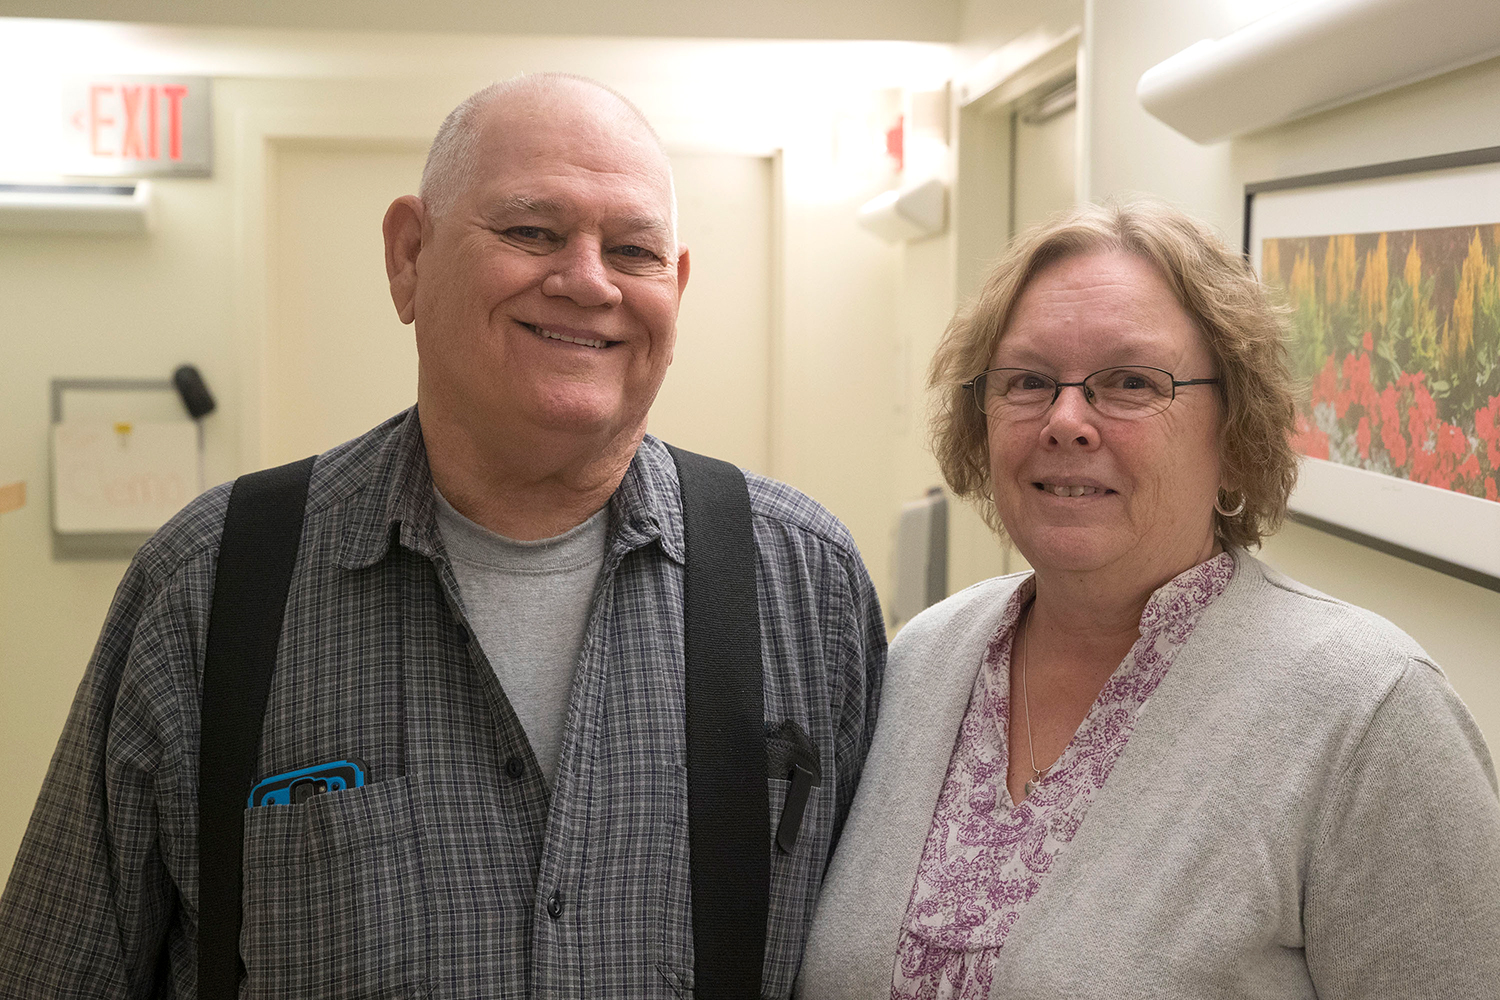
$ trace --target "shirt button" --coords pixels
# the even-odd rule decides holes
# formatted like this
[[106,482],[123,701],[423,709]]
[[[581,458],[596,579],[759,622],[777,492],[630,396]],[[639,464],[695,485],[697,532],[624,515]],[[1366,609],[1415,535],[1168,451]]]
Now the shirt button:
[[525,765],[523,759],[519,756],[512,756],[507,759],[505,766],[506,773],[513,779],[519,779],[525,774]]
[[555,920],[561,917],[563,906],[562,899],[559,891],[554,890],[548,898],[547,911],[550,917]]
[[464,626],[460,625],[457,628],[457,633],[458,641],[462,644],[467,644],[469,639],[469,632]]

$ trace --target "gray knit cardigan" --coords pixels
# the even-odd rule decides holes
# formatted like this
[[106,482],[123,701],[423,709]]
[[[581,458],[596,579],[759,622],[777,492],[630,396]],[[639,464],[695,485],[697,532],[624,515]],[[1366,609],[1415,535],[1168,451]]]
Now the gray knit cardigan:
[[[991,998],[1255,998],[1500,998],[1500,808],[1494,766],[1474,721],[1437,667],[1414,641],[1382,618],[1302,586],[1238,550],[1236,574],[1225,593],[1208,609],[1151,699],[1113,773],[999,952]],[[904,629],[891,647],[877,733],[843,837],[825,880],[799,981],[799,995],[808,1000],[889,1000],[897,940],[929,826],[986,642],[1021,575],[979,583],[921,614]]]

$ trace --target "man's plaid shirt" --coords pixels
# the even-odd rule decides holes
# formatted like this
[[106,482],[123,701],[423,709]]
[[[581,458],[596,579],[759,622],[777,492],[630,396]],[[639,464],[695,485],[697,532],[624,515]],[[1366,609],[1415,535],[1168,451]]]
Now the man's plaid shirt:
[[[318,458],[259,751],[260,777],[358,755],[369,765],[369,785],[289,806],[263,806],[245,812],[243,955],[248,997],[672,998],[691,995],[693,964],[688,862],[682,634],[683,536],[675,467],[663,444],[647,436],[609,505],[609,543],[568,708],[557,786],[549,794],[518,720],[466,623],[435,523],[430,474],[414,410]],[[194,996],[197,898],[196,801],[200,680],[217,550],[229,489],[227,483],[193,502],[139,552],[120,586],[55,755],[0,908],[0,997]],[[818,505],[787,487],[750,474],[768,721],[796,720],[817,745],[825,780],[813,793],[794,855],[771,851],[772,890],[764,994],[789,996],[823,871],[847,811],[872,734],[886,647],[876,596],[846,529]],[[788,782],[771,777],[771,830],[775,829]]]

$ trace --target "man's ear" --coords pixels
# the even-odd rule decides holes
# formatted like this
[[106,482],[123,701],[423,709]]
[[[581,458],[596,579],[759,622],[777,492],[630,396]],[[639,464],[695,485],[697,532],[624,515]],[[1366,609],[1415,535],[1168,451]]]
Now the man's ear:
[[387,210],[382,225],[385,250],[385,261],[391,296],[399,318],[403,324],[411,324],[415,318],[418,277],[417,264],[422,245],[422,234],[425,217],[425,206],[418,196],[408,195],[396,199]]
[[677,284],[680,306],[680,299],[688,282],[690,271],[690,256],[688,248],[683,245],[679,245],[677,265]]
[[[690,255],[687,247],[679,245],[677,264],[677,280],[678,304],[680,308],[682,294],[687,284],[691,268]],[[675,357],[670,354],[666,362],[670,365]],[[673,351],[675,355],[675,329],[674,329]]]

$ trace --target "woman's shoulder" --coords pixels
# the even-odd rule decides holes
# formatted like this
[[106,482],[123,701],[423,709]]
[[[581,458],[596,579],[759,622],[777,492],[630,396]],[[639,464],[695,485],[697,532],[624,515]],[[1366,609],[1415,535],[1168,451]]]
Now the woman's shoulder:
[[922,611],[903,626],[889,646],[880,712],[883,725],[887,719],[921,718],[924,726],[937,721],[929,716],[940,702],[961,714],[986,647],[997,628],[1012,594],[1030,574],[1023,573],[983,580]]
[[1235,551],[1236,575],[1211,619],[1215,628],[1256,636],[1255,646],[1283,649],[1288,661],[1321,662],[1341,668],[1363,663],[1404,664],[1414,659],[1435,666],[1418,642],[1380,614],[1331,596],[1290,577],[1241,549]]
[[1441,702],[1455,697],[1441,669],[1414,639],[1378,614],[1320,592],[1289,577],[1242,551],[1236,551],[1236,574],[1226,591],[1201,617],[1158,694],[1177,706],[1212,704],[1219,707],[1203,720],[1220,737],[1232,730],[1241,734],[1235,739],[1252,740],[1259,733],[1298,731],[1300,744],[1325,743],[1338,760],[1352,750],[1398,686],[1425,690]]
[[935,645],[945,645],[963,635],[981,631],[987,636],[992,631],[1006,602],[1017,588],[1030,576],[1030,570],[983,580],[953,594],[919,613],[902,627],[893,641],[891,649],[893,655],[898,651],[907,656],[928,651]]

